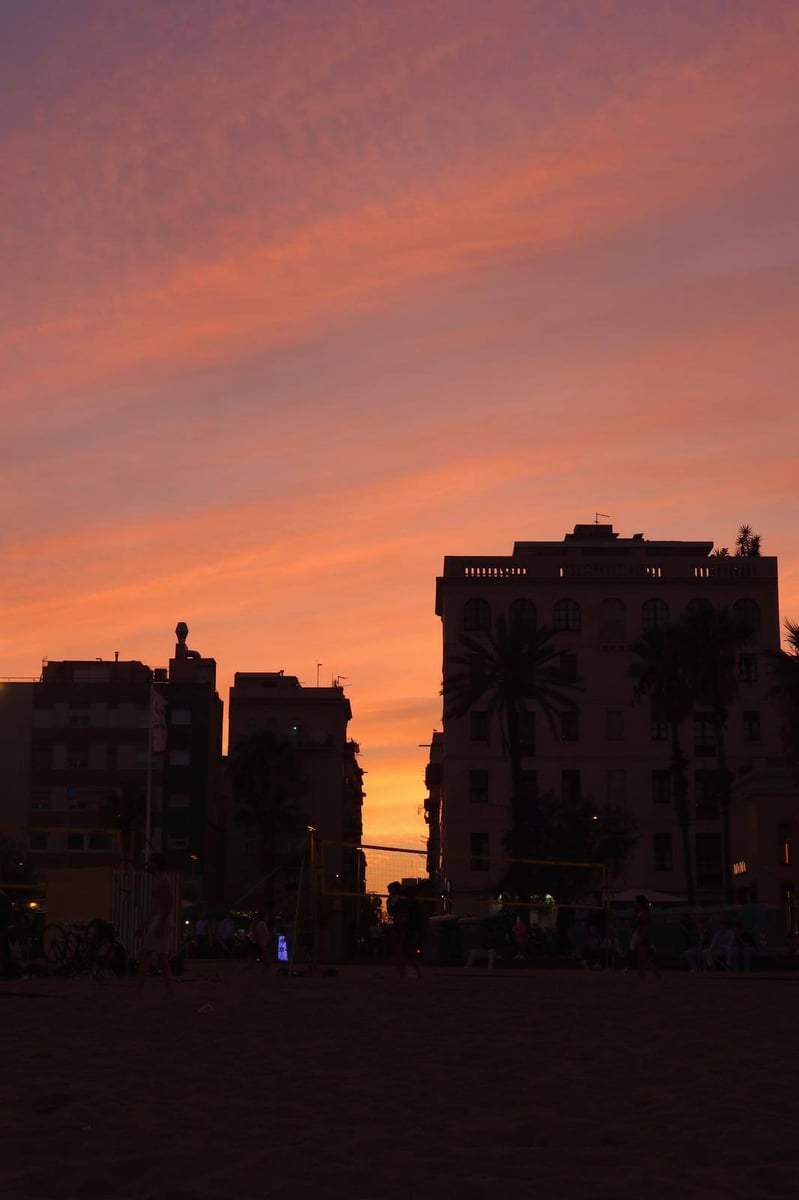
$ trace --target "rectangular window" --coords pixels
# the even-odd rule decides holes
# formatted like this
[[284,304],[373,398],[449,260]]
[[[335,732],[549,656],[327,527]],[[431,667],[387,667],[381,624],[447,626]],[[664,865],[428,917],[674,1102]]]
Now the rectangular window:
[[538,793],[537,774],[536,770],[526,770],[522,772],[522,784],[523,796],[525,803],[531,804],[536,802]]
[[579,740],[579,713],[575,710],[568,710],[560,714],[560,721],[561,741],[575,742]]
[[86,808],[86,802],[85,798],[78,787],[70,785],[66,789],[67,808],[74,810],[82,810]]
[[471,769],[469,772],[469,802],[473,804],[488,804],[489,800],[489,780],[488,771],[483,769]]
[[114,841],[113,834],[90,834],[88,837],[88,850],[94,852],[111,852],[114,848]]
[[67,765],[69,770],[83,770],[88,769],[88,747],[70,747],[68,751]]
[[719,773],[713,770],[697,770],[694,774],[694,794],[696,810],[696,816],[698,820],[713,820],[719,818]]
[[607,771],[606,782],[607,800],[609,804],[618,805],[624,805],[626,801],[626,780],[627,774],[625,769],[611,769]]
[[35,831],[30,833],[29,840],[29,847],[32,852],[43,852],[48,850],[48,833],[44,831]]
[[176,708],[170,710],[170,724],[177,726],[189,726],[192,722],[192,715],[191,710],[187,709]]
[[651,722],[651,740],[656,741],[667,741],[669,738],[669,729],[668,722],[653,719]]
[[672,833],[653,833],[653,862],[655,871],[673,871],[673,858]]
[[624,737],[624,712],[620,710],[610,710],[606,712],[606,739],[609,741],[623,741]]
[[73,711],[69,713],[68,720],[69,727],[76,728],[86,728],[89,724],[89,713]]
[[750,653],[742,653],[739,655],[738,670],[738,677],[741,682],[756,682],[758,679],[758,666],[757,655]]
[[488,871],[490,867],[490,838],[488,832],[471,832],[470,837],[470,871]]
[[671,778],[670,771],[662,770],[653,770],[651,773],[651,792],[652,802],[656,804],[671,804]]
[[488,712],[474,710],[470,712],[470,740],[488,743],[490,731],[490,718]]
[[716,833],[696,833],[696,870],[697,884],[701,887],[715,887],[720,885],[722,881],[721,835]]
[[535,753],[535,715],[532,711],[519,713],[521,746],[524,754],[529,757]]
[[745,741],[760,741],[760,713],[757,711],[745,711],[743,714],[743,736]]
[[51,806],[51,792],[49,788],[37,788],[32,791],[31,798],[31,808],[36,811],[45,810],[49,810]]
[[561,794],[563,802],[567,804],[572,803],[578,803],[580,799],[581,791],[580,770],[565,770],[561,772]]
[[168,800],[168,807],[175,809],[178,808],[189,808],[190,802],[188,794],[184,793],[176,793],[171,795]]
[[169,754],[169,762],[170,766],[189,766],[191,760],[189,750],[172,749]]
[[182,850],[184,851],[188,849],[188,837],[174,837],[167,839],[167,845],[170,850]]
[[67,850],[72,851],[83,851],[85,844],[85,838],[83,834],[77,833],[68,833],[67,838]]
[[715,741],[715,733],[711,713],[697,713],[694,717],[694,751],[697,756],[713,756],[716,750]]

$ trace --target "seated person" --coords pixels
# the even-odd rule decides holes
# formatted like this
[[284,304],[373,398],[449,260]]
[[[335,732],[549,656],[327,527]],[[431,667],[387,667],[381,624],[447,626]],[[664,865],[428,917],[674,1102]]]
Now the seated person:
[[695,971],[702,969],[705,951],[709,943],[707,923],[704,919],[692,920],[686,919],[680,923],[686,946],[683,953],[690,970]]
[[465,964],[467,969],[478,963],[486,962],[489,969],[493,969],[496,957],[496,953],[490,933],[486,932],[482,940],[480,947],[473,947],[470,951]]
[[739,920],[734,927],[733,968],[737,970],[750,971],[755,950],[755,941],[751,934],[745,930],[743,925]]
[[721,968],[726,969],[732,969],[734,961],[735,941],[735,934],[725,917],[721,917],[712,938],[709,946],[704,955],[706,965],[711,969]]

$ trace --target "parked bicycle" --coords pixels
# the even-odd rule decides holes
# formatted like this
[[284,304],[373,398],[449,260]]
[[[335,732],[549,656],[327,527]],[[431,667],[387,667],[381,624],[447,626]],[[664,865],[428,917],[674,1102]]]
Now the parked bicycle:
[[84,975],[94,979],[110,978],[125,971],[128,961],[127,950],[115,936],[114,928],[109,922],[96,918],[85,925],[75,924],[67,925],[49,924],[44,927],[42,938],[42,949],[44,957],[50,968],[61,974],[69,976]]

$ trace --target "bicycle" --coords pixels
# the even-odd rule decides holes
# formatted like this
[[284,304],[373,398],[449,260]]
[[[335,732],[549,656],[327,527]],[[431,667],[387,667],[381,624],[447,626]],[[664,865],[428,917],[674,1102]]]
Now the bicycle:
[[45,960],[56,973],[73,977],[79,974],[87,975],[94,979],[110,978],[124,971],[128,962],[127,950],[115,936],[114,929],[110,923],[96,917],[85,925],[75,924],[63,926],[51,923],[45,927],[42,937],[42,944]]

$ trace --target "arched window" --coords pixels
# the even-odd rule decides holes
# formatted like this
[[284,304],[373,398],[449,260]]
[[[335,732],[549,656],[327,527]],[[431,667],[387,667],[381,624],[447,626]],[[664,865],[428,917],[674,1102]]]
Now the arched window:
[[625,608],[623,602],[616,598],[607,598],[601,602],[599,618],[600,628],[600,643],[623,643],[626,639],[626,631]]
[[651,629],[664,627],[669,624],[670,614],[669,607],[665,601],[659,598],[646,600],[642,606],[642,627],[644,631]]
[[757,602],[749,598],[737,600],[733,605],[732,610],[736,622],[752,633],[758,632],[761,627],[761,619],[760,608]]
[[510,606],[509,613],[510,624],[514,624],[518,623],[529,630],[534,631],[537,626],[537,613],[535,604],[531,600],[524,598],[520,598],[513,601]]
[[712,604],[705,598],[694,598],[687,604],[686,613],[687,618],[692,620],[701,619],[706,619],[712,614],[713,608]]
[[557,601],[553,609],[553,627],[555,631],[579,631],[581,627],[581,612],[579,604],[571,599],[565,598]]
[[478,632],[490,632],[492,616],[490,605],[483,599],[475,598],[467,601],[464,606],[463,627],[465,631]]

